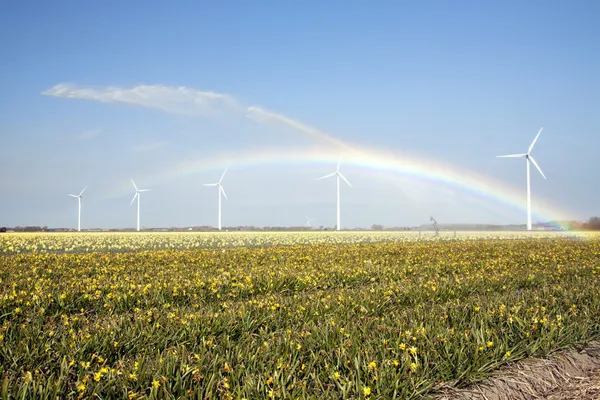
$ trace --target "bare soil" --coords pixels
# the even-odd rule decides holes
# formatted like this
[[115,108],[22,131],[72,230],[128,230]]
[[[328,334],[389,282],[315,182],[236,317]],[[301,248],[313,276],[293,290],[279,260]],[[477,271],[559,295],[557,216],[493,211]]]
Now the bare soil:
[[593,342],[580,351],[573,349],[559,351],[546,358],[535,358],[527,359],[506,365],[494,373],[490,378],[464,389],[445,387],[441,388],[436,400],[564,400],[600,400],[600,342]]

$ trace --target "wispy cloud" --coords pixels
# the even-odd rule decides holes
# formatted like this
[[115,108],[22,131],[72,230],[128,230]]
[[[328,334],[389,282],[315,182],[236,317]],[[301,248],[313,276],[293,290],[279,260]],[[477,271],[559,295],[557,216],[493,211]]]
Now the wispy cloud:
[[350,148],[345,143],[322,131],[308,125],[292,119],[281,114],[266,110],[263,108],[255,106],[249,106],[247,110],[246,116],[251,119],[259,123],[281,125],[294,129],[310,136],[316,139],[325,141],[336,146],[340,146]]
[[77,136],[78,139],[83,140],[87,140],[92,139],[98,136],[102,131],[101,129],[90,129],[92,130],[87,130],[81,133]]
[[133,146],[131,150],[134,152],[147,152],[156,150],[163,147],[167,145],[169,143],[166,141],[155,141],[151,142],[140,144]]
[[111,87],[102,88],[82,87],[66,83],[61,83],[42,92],[43,95],[65,98],[91,100],[109,103],[117,102],[162,110],[169,113],[193,115],[214,116],[227,111],[239,111],[243,109],[232,96],[208,91],[202,91],[184,87],[175,87],[160,85],[141,85],[129,88]]

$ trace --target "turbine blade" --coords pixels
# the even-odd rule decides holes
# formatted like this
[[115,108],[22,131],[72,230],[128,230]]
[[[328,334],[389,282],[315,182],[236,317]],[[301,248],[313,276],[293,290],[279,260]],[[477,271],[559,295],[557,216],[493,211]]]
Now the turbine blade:
[[531,152],[543,129],[543,127],[542,127],[537,134],[535,138],[531,144],[528,150],[528,154],[529,153]]
[[339,177],[343,179],[351,188],[353,186],[350,183],[342,174],[338,172]]
[[217,183],[211,183],[207,184],[203,184],[202,186],[216,186],[219,184]]
[[137,191],[139,192],[137,193],[142,192],[147,192],[151,190],[149,189],[141,189]]
[[138,190],[138,189],[133,179],[131,179],[131,180],[136,191]]
[[543,176],[545,180],[546,178],[544,174],[539,166],[533,157],[530,154],[529,159],[534,165],[538,170],[542,176]]
[[505,155],[495,156],[498,158],[515,158],[524,157],[528,154],[512,154],[510,155]]
[[329,174],[321,177],[316,180],[319,180],[323,179],[334,176],[336,175],[336,172]]
[[228,168],[227,166],[223,173],[219,181],[219,183],[221,183],[228,169]]
[[336,172],[337,171],[339,172],[340,167],[342,159],[342,158],[341,154],[338,161]]
[[228,199],[222,185],[219,185],[219,189],[225,198],[227,201]]
[[130,206],[131,206],[137,197],[138,196],[138,192],[136,190],[136,192],[131,202],[130,201]]
[[75,198],[78,198],[78,196],[73,194],[69,194],[67,195]]
[[84,187],[82,191],[80,192],[79,196],[81,196],[84,192],[86,189],[87,187],[88,186]]

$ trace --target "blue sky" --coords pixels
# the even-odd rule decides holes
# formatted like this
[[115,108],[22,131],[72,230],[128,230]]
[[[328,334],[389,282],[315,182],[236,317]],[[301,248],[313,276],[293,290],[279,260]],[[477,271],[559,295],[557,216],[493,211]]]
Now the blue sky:
[[[600,214],[597,150],[600,144],[600,25],[600,3],[593,1],[328,1],[324,2],[238,1],[117,1],[88,2],[6,1],[0,2],[0,52],[2,56],[0,80],[0,169],[0,225],[76,226],[76,201],[66,195],[88,186],[83,202],[82,227],[134,227],[136,208],[128,206],[133,194],[129,178],[153,190],[142,197],[142,226],[211,225],[216,224],[216,194],[200,185],[218,179],[222,164],[166,180],[156,178],[166,170],[177,169],[183,160],[210,159],[217,155],[246,154],[266,147],[288,149],[330,145],[326,140],[262,114],[248,119],[248,107],[257,107],[319,130],[341,141],[434,161],[462,171],[473,171],[514,188],[525,196],[525,168],[523,160],[497,159],[498,154],[524,152],[541,126],[545,128],[533,152],[548,179],[532,173],[533,210],[547,201],[573,218],[581,219]],[[466,191],[399,175],[393,185],[373,171],[350,164],[342,167],[355,188],[342,188],[343,226],[414,225],[428,222],[431,213],[441,222],[525,223],[525,211],[492,199],[474,201]],[[229,199],[223,206],[224,225],[303,225],[307,214],[316,219],[314,224],[335,224],[335,184],[313,180],[335,169],[335,163],[270,163],[232,166],[224,182]]]

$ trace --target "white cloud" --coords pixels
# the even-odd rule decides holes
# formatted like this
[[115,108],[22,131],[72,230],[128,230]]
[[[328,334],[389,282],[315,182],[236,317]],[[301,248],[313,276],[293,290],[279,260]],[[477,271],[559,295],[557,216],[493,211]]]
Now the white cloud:
[[61,83],[41,93],[45,95],[64,98],[92,100],[103,102],[117,102],[162,110],[170,113],[191,115],[214,116],[227,111],[244,110],[231,95],[206,91],[201,91],[184,87],[175,87],[160,85],[141,85],[129,88],[111,87],[102,88],[80,87],[66,83]]
[[98,136],[102,131],[101,129],[90,129],[92,130],[87,130],[83,132],[78,135],[78,139],[83,140],[87,140],[92,139]]
[[82,87],[66,83],[61,83],[41,93],[43,94],[56,97],[91,100],[103,102],[117,102],[157,109],[170,113],[179,114],[209,116],[213,117],[224,114],[231,116],[246,117],[263,124],[284,126],[317,140],[348,149],[347,145],[328,134],[305,124],[282,115],[257,106],[246,107],[233,97],[227,94],[205,91],[184,87],[176,87],[161,85],[141,85],[129,88],[111,87],[102,88]]
[[152,142],[146,143],[136,145],[132,147],[132,151],[135,152],[147,152],[156,150],[163,147],[167,145],[169,143],[166,141],[156,141]]
[[247,110],[246,116],[251,119],[257,122],[267,124],[276,124],[283,125],[308,135],[316,139],[328,142],[333,145],[348,148],[350,147],[331,135],[305,124],[287,117],[281,114],[266,110],[260,107],[254,106],[249,106]]

